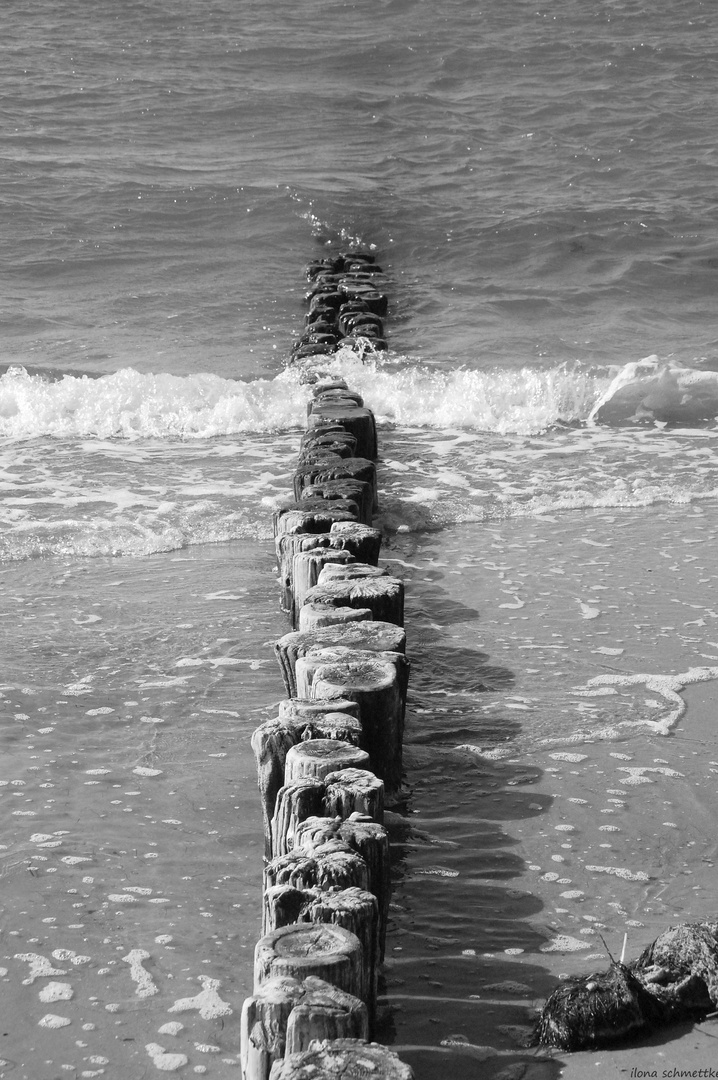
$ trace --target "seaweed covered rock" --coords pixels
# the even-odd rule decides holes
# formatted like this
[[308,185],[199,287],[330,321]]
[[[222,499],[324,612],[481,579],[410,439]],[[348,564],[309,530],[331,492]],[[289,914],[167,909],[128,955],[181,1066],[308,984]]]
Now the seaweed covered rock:
[[696,1014],[704,1014],[718,1007],[718,922],[697,922],[677,925],[668,929],[649,945],[631,966],[635,975],[663,1004],[668,1018],[675,1020],[694,1018]]
[[662,1004],[624,964],[613,962],[607,971],[569,980],[557,989],[546,1002],[534,1030],[534,1042],[544,1046],[552,1046],[562,1050],[573,1051],[601,1046],[616,1042],[643,1029],[648,1029],[663,1019],[664,1012]]

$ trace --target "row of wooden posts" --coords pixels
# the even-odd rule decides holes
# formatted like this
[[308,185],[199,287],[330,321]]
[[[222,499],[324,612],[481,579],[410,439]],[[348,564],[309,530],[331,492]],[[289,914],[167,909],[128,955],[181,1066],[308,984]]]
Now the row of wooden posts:
[[302,364],[314,386],[294,478],[294,498],[273,513],[282,602],[294,629],[276,641],[275,649],[287,694],[275,718],[263,723],[252,735],[262,806],[265,840],[262,938],[256,945],[253,994],[244,1003],[241,1022],[241,1057],[244,1080],[321,1080],[350,1075],[358,1080],[412,1080],[413,1070],[386,1047],[370,1041],[376,1013],[378,971],[384,956],[390,890],[389,841],[383,822],[385,801],[394,799],[401,787],[403,726],[409,670],[403,625],[404,583],[378,566],[382,534],[371,525],[378,506],[376,475],[377,442],[374,416],[356,392],[328,372],[327,357],[343,344],[362,351],[386,348],[381,319],[387,308],[382,272],[371,253],[355,251],[310,264],[307,274],[310,284],[305,332],[293,349],[293,361]]

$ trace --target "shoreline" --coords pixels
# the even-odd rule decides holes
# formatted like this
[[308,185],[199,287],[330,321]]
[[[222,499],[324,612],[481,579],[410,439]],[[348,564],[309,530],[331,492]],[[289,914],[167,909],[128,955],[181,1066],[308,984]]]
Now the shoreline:
[[[606,963],[577,954],[540,953],[555,932],[579,936],[585,913],[608,925],[610,947],[619,951],[627,918],[646,924],[629,932],[629,957],[673,922],[710,913],[713,903],[712,832],[715,681],[693,684],[683,694],[688,711],[667,738],[640,728],[612,743],[537,748],[535,740],[592,714],[566,710],[565,692],[598,672],[642,670],[687,670],[711,640],[710,584],[700,583],[702,558],[670,562],[658,553],[656,522],[665,522],[686,559],[714,550],[714,516],[658,510],[621,517],[621,530],[596,512],[562,520],[562,564],[547,564],[540,545],[528,547],[529,532],[555,537],[556,524],[541,521],[452,527],[441,533],[393,536],[383,555],[406,564],[413,660],[405,746],[411,796],[403,832],[392,834],[395,893],[387,974],[389,1045],[427,1047],[410,1053],[418,1080],[433,1080],[438,1043],[454,1034],[504,1052],[479,1066],[490,1078],[512,1063],[527,1065],[531,1076],[585,1080],[601,1064],[622,1077],[660,1051],[659,1061],[705,1063],[705,1042],[716,1021],[631,1049],[533,1059],[501,1026],[526,1025],[527,1009],[485,986],[508,981],[526,982],[531,1005],[541,1005],[561,971],[581,973]],[[270,543],[253,541],[208,545],[141,559],[46,560],[3,568],[9,594],[34,581],[35,597],[16,615],[11,674],[30,696],[5,692],[7,708],[28,718],[17,722],[6,774],[8,858],[38,869],[6,880],[5,944],[1,961],[24,1016],[4,1054],[18,1064],[32,1047],[28,1064],[6,1075],[46,1080],[42,1060],[75,1061],[79,1036],[131,1080],[146,1067],[145,1042],[188,1048],[186,1038],[223,1047],[222,1059],[190,1058],[231,1077],[236,1066],[219,1062],[239,1049],[235,1024],[184,1016],[185,1034],[171,1040],[156,1034],[174,1000],[199,991],[198,974],[220,978],[222,997],[237,1011],[251,984],[251,949],[259,928],[261,819],[248,734],[282,696],[281,675],[266,643],[288,629],[278,609]],[[75,987],[74,1001],[49,1007],[38,1002],[39,983],[22,988],[28,969],[14,954],[34,952],[49,957],[58,945],[94,959],[63,977]],[[662,872],[642,900],[645,884],[590,873],[574,860],[610,863],[588,851],[601,834],[593,832],[591,806],[623,830],[611,841],[616,865]],[[649,717],[668,704],[642,686],[596,701],[595,727],[605,726],[607,701]],[[615,580],[617,600],[604,588],[598,618],[585,620],[574,584],[598,582],[599,568],[586,566],[585,553],[607,561],[603,583]],[[137,998],[124,955],[143,947],[159,993],[143,1002]],[[559,852],[572,889],[594,892],[583,903],[557,899],[558,886],[541,878]],[[255,834],[235,884],[203,862],[224,859]],[[26,663],[39,628],[52,633],[53,649],[32,678]],[[647,774],[654,784],[621,785],[624,768],[673,768],[685,778]],[[118,906],[107,899],[137,885],[171,902],[153,907],[146,898]],[[458,1048],[449,1056],[457,1079],[475,1076],[477,1063]],[[74,1019],[69,1027],[43,1033],[36,1021],[49,1010]],[[29,836],[69,830],[58,849],[38,850]],[[687,623],[706,616],[705,627],[687,627],[685,643],[660,627],[678,624],[676,611]],[[54,687],[71,687],[97,668],[87,694],[59,696]],[[495,759],[454,749],[464,743],[511,752]],[[638,831],[636,814],[644,822],[673,820],[679,829]],[[186,778],[198,761],[207,785],[190,793]],[[541,641],[567,644],[564,651],[525,649],[540,631]],[[666,569],[654,596],[644,586],[659,561]],[[620,553],[630,550],[643,560],[640,581]],[[626,650],[618,657],[592,652],[592,640]],[[229,934],[241,946],[244,959],[227,963]],[[564,841],[551,826],[565,821],[581,828]],[[591,753],[582,763],[549,758],[553,753]],[[85,667],[74,667],[71,648],[84,642]],[[132,775],[137,764],[164,771],[158,778]],[[58,861],[65,854],[92,860],[74,869]],[[600,801],[613,782],[625,804]],[[191,866],[193,844],[202,842],[202,865]],[[176,937],[170,947],[154,944],[162,932]],[[619,624],[635,635],[619,645]],[[92,1022],[96,1035],[81,1036],[81,1024]],[[121,1011],[109,1017],[102,1006],[114,1001]],[[67,615],[57,621],[58,589]],[[578,535],[613,547],[579,544]],[[613,761],[610,783],[598,773]],[[111,769],[107,775],[86,776],[87,769]],[[675,806],[656,819],[665,798]],[[17,806],[36,817],[9,816]],[[148,826],[168,817],[179,825]],[[622,904],[623,917],[603,901]],[[632,578],[631,599],[621,580]],[[55,788],[37,790],[43,777]]]

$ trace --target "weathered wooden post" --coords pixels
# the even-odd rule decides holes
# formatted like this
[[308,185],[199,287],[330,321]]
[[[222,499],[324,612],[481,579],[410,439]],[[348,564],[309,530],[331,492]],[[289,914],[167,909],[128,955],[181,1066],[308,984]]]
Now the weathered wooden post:
[[332,624],[309,631],[300,631],[287,634],[276,641],[274,648],[289,697],[298,697],[296,678],[296,663],[299,658],[315,654],[317,650],[342,647],[360,652],[385,653],[397,652],[405,655],[406,641],[405,631],[393,623],[361,620],[356,622]]
[[285,854],[293,849],[295,826],[310,816],[323,814],[323,799],[325,788],[324,781],[306,776],[297,780],[283,784],[277,795],[274,814],[271,823],[271,851],[272,857]]
[[313,848],[311,852],[291,851],[272,860],[265,865],[265,889],[277,885],[288,884],[299,889],[309,888],[340,889],[355,887],[367,890],[369,883],[368,869],[364,860],[342,839],[335,837]]
[[340,890],[300,889],[285,884],[266,889],[264,900],[262,932],[266,934],[279,927],[306,921],[319,923],[328,922],[339,925],[355,934],[362,943],[363,955],[363,987],[359,997],[369,1005],[370,1015],[375,1011],[377,968],[379,961],[379,907],[377,899],[371,891],[352,887]]
[[322,603],[305,602],[299,613],[299,630],[306,631],[321,627],[352,622],[372,620],[373,616],[372,611],[368,608],[356,608],[345,606],[333,606]]
[[318,738],[338,739],[359,747],[362,737],[358,703],[337,698],[330,702],[309,702],[296,700],[279,703],[279,716],[260,725],[252,734],[251,743],[256,758],[265,834],[265,850],[269,855],[271,844],[271,820],[274,813],[277,794],[284,783],[285,759],[290,748],[305,739]]
[[331,453],[312,458],[306,455],[300,458],[294,473],[294,496],[296,500],[301,499],[303,491],[308,487],[334,480],[355,480],[368,483],[372,490],[372,512],[378,512],[378,499],[375,461],[359,457],[342,458]]
[[290,1053],[281,1061],[275,1061],[270,1074],[270,1080],[337,1080],[342,1076],[352,1080],[413,1080],[414,1074],[410,1066],[400,1060],[396,1054],[383,1045],[352,1039],[337,1039],[313,1043],[309,1049],[301,1053]]
[[312,1041],[342,1038],[368,1039],[368,1014],[366,1005],[357,998],[342,991],[321,979],[310,976],[301,982],[295,978],[283,977],[266,980],[255,994],[244,1001],[240,1023],[241,1063],[243,1080],[268,1080],[273,1063],[282,1060],[287,1052],[294,1053],[307,1049]]
[[295,833],[294,853],[310,855],[316,851],[323,851],[331,840],[338,840],[347,845],[349,849],[361,857],[367,869],[367,888],[376,897],[379,907],[379,956],[383,960],[390,895],[390,850],[387,830],[378,822],[358,813],[354,813],[344,821],[339,817],[312,817],[299,824]]
[[314,526],[318,519],[316,514],[310,515],[308,519],[303,519],[300,511],[292,511],[281,517],[280,523],[285,529],[276,535],[275,544],[283,593],[282,606],[289,611],[292,606],[293,562],[296,555],[319,548],[329,548],[350,553],[356,561],[372,565],[377,565],[381,540],[380,531],[352,521],[333,521],[328,532],[317,532],[305,526]]
[[333,923],[293,923],[270,932],[260,939],[255,949],[255,964],[254,968],[255,992],[270,978],[290,976],[301,981],[308,976],[317,977],[360,999],[363,987],[363,960],[361,943],[355,935]]
[[347,742],[331,739],[310,739],[294,745],[287,753],[285,761],[285,784],[290,784],[294,781],[304,777],[322,780],[329,774],[345,769],[353,768],[365,771],[369,764],[369,755],[363,750]]
[[357,407],[353,408],[344,404],[326,404],[314,406],[308,420],[308,426],[310,430],[329,424],[337,425],[356,438],[356,452],[358,456],[373,460],[377,459],[377,440],[374,416],[370,409]]
[[[348,767],[327,774],[324,780],[314,776],[304,776],[287,780],[277,793],[274,814],[270,823],[271,835],[270,855],[274,857],[291,851],[294,846],[294,838],[298,825],[308,817],[330,815],[334,817],[358,812],[369,816],[378,821],[383,820],[384,802],[384,783],[372,772],[354,767]],[[332,759],[328,755],[326,760],[317,762],[317,767],[327,767]],[[347,750],[341,750],[337,756],[347,758]]]
[[[296,660],[297,689],[309,683],[309,696],[316,700],[328,700],[347,697],[358,702],[360,706],[364,746],[368,750],[373,769],[392,792],[398,792],[401,785],[403,725],[404,720],[403,685],[397,670],[397,663],[365,653],[334,663],[315,663],[320,657],[306,657]],[[389,654],[403,660],[402,654]]]
[[287,1026],[285,1055],[301,1052],[308,1049],[313,1043],[346,1038],[368,1039],[369,1023],[367,1006],[353,995],[347,994],[315,977],[310,976],[304,979],[305,994],[303,1000],[297,1004],[290,1014]]
[[370,527],[372,519],[373,494],[372,485],[363,480],[347,478],[320,481],[303,487],[299,502],[317,500],[351,502],[357,506],[357,520]]
[[302,550],[295,553],[292,560],[291,571],[291,588],[292,598],[290,607],[292,618],[292,625],[296,628],[298,624],[298,614],[309,590],[316,585],[324,567],[331,563],[345,564],[354,562],[355,558],[348,550],[336,549],[329,547],[316,547],[310,550]]
[[393,576],[383,575],[375,578],[363,576],[352,580],[336,580],[323,584],[319,583],[307,592],[305,604],[339,607],[370,608],[374,620],[391,622],[402,627],[404,623],[404,582]]
[[325,533],[330,531],[332,524],[340,522],[356,522],[358,509],[355,502],[347,502],[345,506],[338,499],[330,503],[323,499],[312,499],[304,499],[300,501],[286,501],[273,511],[273,528],[275,537],[285,532],[306,532]]

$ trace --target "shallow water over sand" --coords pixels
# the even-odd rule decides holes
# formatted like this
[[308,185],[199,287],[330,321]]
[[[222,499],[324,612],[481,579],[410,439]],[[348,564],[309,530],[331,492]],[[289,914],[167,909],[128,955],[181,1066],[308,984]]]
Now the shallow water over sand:
[[[653,511],[600,512],[451,528],[439,534],[397,535],[384,546],[385,563],[408,578],[407,645],[413,663],[406,733],[406,800],[391,819],[395,886],[379,1035],[394,1043],[422,1080],[449,1066],[458,1077],[475,1076],[479,1054],[486,1077],[523,1063],[533,1077],[553,1075],[558,1067],[523,1050],[521,1036],[558,976],[605,965],[606,949],[632,957],[670,923],[708,915],[713,906],[718,763],[710,702],[717,659],[712,560],[718,521],[700,508],[663,508]],[[13,650],[6,663],[2,705],[10,717],[1,779],[4,986],[14,1020],[3,1043],[1,1075],[39,1080],[74,1074],[129,1078],[155,1074],[160,1046],[187,1059],[181,1069],[218,1077],[238,1075],[238,1015],[251,983],[252,951],[259,932],[262,852],[260,813],[248,736],[284,693],[269,643],[287,628],[277,602],[271,544],[245,541],[135,559],[38,560],[5,566],[2,583],[17,607],[4,616]],[[660,676],[689,673],[699,681],[680,694]],[[39,993],[53,983],[68,984],[73,995],[50,1002]],[[64,1018],[65,1026],[46,1026],[48,1015]],[[640,674],[653,682],[620,682]]]

